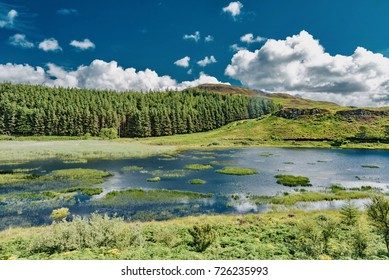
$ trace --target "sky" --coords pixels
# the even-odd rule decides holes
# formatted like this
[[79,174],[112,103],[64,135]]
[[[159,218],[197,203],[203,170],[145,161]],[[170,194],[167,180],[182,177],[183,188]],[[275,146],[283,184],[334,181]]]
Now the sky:
[[389,25],[389,0],[316,0],[243,0],[237,1],[211,0],[130,0],[114,0],[110,1],[94,0],[66,0],[44,1],[0,0],[0,81],[68,87],[142,91],[174,89],[182,89],[205,83],[224,83],[272,92],[284,92],[312,99],[332,101],[343,105],[372,106],[389,105],[389,38],[387,29]]

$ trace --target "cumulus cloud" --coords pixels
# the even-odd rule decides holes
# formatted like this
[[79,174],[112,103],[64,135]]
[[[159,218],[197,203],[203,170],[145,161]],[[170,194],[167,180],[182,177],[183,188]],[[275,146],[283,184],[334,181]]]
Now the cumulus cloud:
[[0,28],[4,28],[6,27],[11,28],[13,27],[15,18],[18,16],[18,12],[16,10],[12,9],[4,16],[5,15],[0,15]]
[[228,6],[222,9],[224,13],[228,13],[231,14],[232,17],[235,18],[241,13],[241,9],[243,8],[243,4],[241,2],[237,1],[235,2],[230,2]]
[[28,65],[24,65],[7,63],[8,64],[0,64],[0,81],[5,82],[19,83],[28,84],[43,84],[45,81],[45,72],[43,68],[39,67],[33,67]]
[[204,40],[206,41],[204,42],[210,42],[214,41],[214,37],[211,35],[207,35],[209,36],[206,36]]
[[64,15],[71,15],[78,14],[78,10],[71,8],[64,8],[57,10],[57,14]]
[[95,44],[88,39],[84,39],[83,41],[72,40],[70,43],[70,45],[80,50],[84,50],[93,49],[95,48]]
[[189,66],[190,58],[189,56],[185,56],[185,57],[174,62],[174,64],[181,67],[188,68]]
[[193,34],[185,34],[183,37],[183,39],[188,40],[195,40],[193,41],[198,42],[201,38],[200,33],[201,32],[197,31]]
[[234,44],[230,46],[230,49],[235,52],[242,50],[246,50],[246,48],[244,47],[242,47],[237,44]]
[[56,39],[52,38],[48,39],[46,39],[40,43],[39,44],[38,48],[46,52],[51,51],[62,51],[62,49],[59,45],[58,41]]
[[267,39],[264,38],[259,36],[258,36],[254,38],[254,35],[251,33],[247,33],[249,34],[246,34],[240,37],[240,41],[248,44],[256,43],[261,42]]
[[191,81],[178,82],[169,76],[160,76],[155,71],[148,69],[142,71],[138,71],[134,68],[123,68],[118,65],[116,61],[107,62],[100,60],[93,60],[90,65],[84,66],[79,66],[76,70],[68,71],[63,68],[51,63],[48,64],[46,72],[42,67],[34,67],[27,65],[10,64],[0,65],[0,82],[8,81],[14,83],[41,84],[51,86],[56,86],[76,88],[101,89],[105,89],[119,91],[133,90],[146,92],[151,90],[156,91],[161,91],[169,89],[176,90],[180,90],[206,83],[222,83],[214,77],[201,73],[198,79]]
[[219,81],[218,80],[218,79],[212,76],[210,76],[202,72],[200,72],[200,75],[198,79],[191,81],[185,81],[177,85],[176,88],[179,90],[184,90],[182,89],[198,86],[202,84],[223,84],[230,85],[230,83],[223,83]]
[[197,64],[202,67],[204,67],[210,64],[216,63],[217,61],[213,55],[209,57],[207,56],[202,60],[198,61]]
[[238,80],[244,85],[253,88],[276,92],[288,92],[312,99],[335,101],[342,104],[367,106],[374,105],[389,105],[389,59],[378,53],[374,53],[361,47],[357,47],[353,54],[348,56],[338,54],[333,56],[325,52],[323,46],[306,31],[302,31],[297,35],[288,37],[284,40],[276,40],[270,39],[259,49],[252,52],[248,50],[240,50],[232,58],[231,62],[225,70],[225,75]]
[[14,35],[9,37],[9,44],[15,46],[23,48],[33,48],[34,46],[34,44],[26,39],[26,35],[22,34],[16,34]]

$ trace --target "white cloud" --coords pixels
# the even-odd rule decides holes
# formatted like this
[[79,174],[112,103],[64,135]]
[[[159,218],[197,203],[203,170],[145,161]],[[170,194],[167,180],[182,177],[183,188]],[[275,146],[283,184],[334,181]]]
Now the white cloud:
[[78,10],[71,8],[64,8],[57,10],[57,14],[64,15],[71,15],[78,14]]
[[191,81],[185,81],[179,84],[178,84],[176,88],[179,90],[184,90],[182,89],[198,86],[202,84],[224,84],[231,85],[228,83],[223,83],[219,81],[218,80],[218,79],[212,76],[210,76],[202,72],[200,72],[200,75],[198,79]]
[[190,58],[189,56],[185,56],[185,57],[174,62],[174,64],[181,67],[188,68],[189,66]]
[[193,34],[185,34],[183,37],[183,39],[188,40],[195,40],[193,41],[198,42],[200,39],[201,38],[200,33],[201,32],[197,31]]
[[264,38],[259,36],[258,35],[255,39],[252,33],[247,33],[249,34],[246,34],[240,37],[240,41],[248,44],[261,42],[267,39]]
[[133,90],[146,92],[151,90],[156,91],[161,91],[169,89],[176,90],[180,90],[206,83],[222,83],[214,77],[201,73],[198,79],[191,81],[185,81],[180,83],[168,76],[159,76],[156,72],[149,69],[142,71],[138,71],[134,68],[123,68],[119,66],[116,61],[107,62],[100,60],[94,60],[89,66],[79,66],[75,71],[68,71],[54,64],[48,63],[46,72],[42,67],[34,67],[27,65],[8,64],[0,65],[0,82],[8,81],[14,83],[41,84],[52,86],[95,89],[105,89],[119,91]]
[[83,41],[72,40],[70,43],[70,45],[78,49],[82,50],[93,49],[95,48],[95,44],[88,39],[84,39]]
[[33,48],[34,46],[34,44],[26,39],[26,35],[22,34],[16,34],[14,35],[9,37],[9,44],[11,44],[11,45],[23,48]]
[[269,39],[261,48],[254,51],[241,50],[233,56],[231,62],[225,70],[225,74],[232,78],[239,80],[244,85],[252,88],[261,89],[273,92],[288,92],[313,99],[334,101],[342,104],[367,106],[376,105],[389,105],[389,59],[378,53],[374,53],[361,47],[357,48],[351,56],[339,55],[331,55],[325,52],[323,47],[307,31],[302,31],[298,34],[283,40],[277,40]]
[[0,14],[0,18],[4,18],[0,20],[0,28],[2,28],[9,27],[9,28],[13,27],[15,18],[18,16],[18,12],[16,10],[12,9],[6,14],[8,15],[2,16]]
[[235,52],[239,51],[240,50],[246,50],[246,49],[245,47],[241,47],[237,44],[234,44],[230,46],[230,49]]
[[53,38],[49,38],[51,39],[46,39],[40,43],[39,44],[38,48],[46,52],[51,51],[62,51],[62,49],[59,45],[57,40]]
[[204,40],[206,41],[204,42],[210,42],[214,41],[214,37],[211,35],[207,35],[209,36],[206,36]]
[[243,9],[243,4],[241,2],[237,1],[235,2],[230,2],[228,6],[222,9],[224,13],[230,13],[233,18],[237,17],[241,12],[242,7]]
[[7,63],[8,64],[0,64],[0,81],[3,82],[21,83],[26,84],[43,84],[45,81],[45,72],[43,68],[39,67],[34,68],[34,67],[28,65],[24,65]]
[[218,62],[217,61],[213,55],[209,57],[207,56],[202,60],[198,61],[197,64],[202,67],[204,67],[210,64],[214,63]]

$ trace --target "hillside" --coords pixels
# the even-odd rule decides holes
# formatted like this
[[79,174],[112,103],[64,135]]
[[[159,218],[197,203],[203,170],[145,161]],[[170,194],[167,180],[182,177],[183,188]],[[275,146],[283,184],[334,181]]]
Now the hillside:
[[236,145],[250,146],[254,145],[295,146],[318,146],[322,147],[339,146],[351,147],[357,145],[361,147],[366,147],[380,143],[380,147],[389,148],[382,144],[389,142],[389,108],[356,108],[340,106],[334,103],[328,102],[309,100],[298,97],[280,93],[274,94],[259,92],[232,86],[220,85],[202,85],[201,90],[226,94],[241,94],[253,96],[257,95],[272,100],[276,105],[281,105],[282,109],[257,119],[238,121],[209,132],[189,135],[182,135],[174,137],[165,137],[157,139],[147,139],[148,143],[153,143],[196,146],[201,145],[227,146]]

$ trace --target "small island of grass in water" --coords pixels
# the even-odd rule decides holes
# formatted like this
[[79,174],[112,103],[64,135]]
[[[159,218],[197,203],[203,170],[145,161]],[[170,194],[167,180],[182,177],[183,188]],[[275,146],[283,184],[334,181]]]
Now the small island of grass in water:
[[190,165],[186,165],[185,164],[184,169],[193,170],[205,170],[214,168],[210,165],[206,164],[188,164]]
[[277,177],[277,183],[282,185],[291,187],[302,186],[311,186],[309,178],[301,176],[297,176],[281,174],[275,175],[275,177],[276,179]]
[[201,185],[201,184],[205,184],[206,182],[205,180],[199,179],[193,179],[189,181],[190,184]]
[[216,173],[230,175],[236,175],[240,176],[247,175],[253,175],[258,173],[258,171],[252,168],[231,167],[230,167],[224,167],[226,168],[216,170]]

